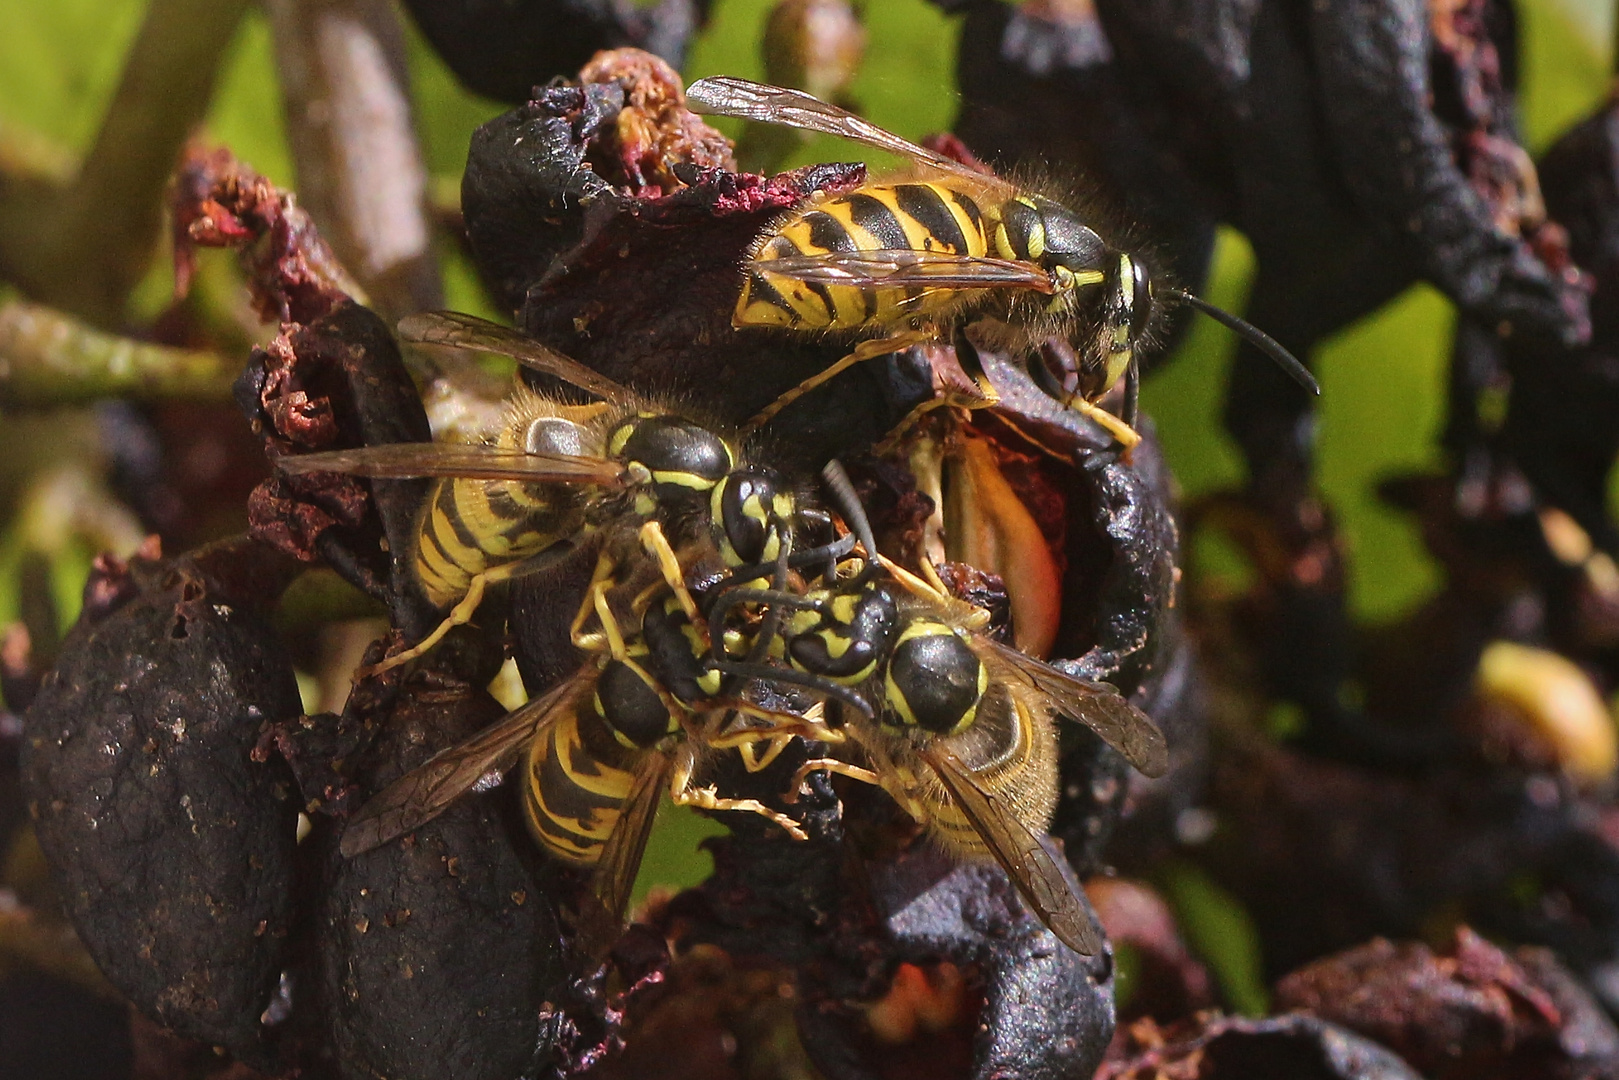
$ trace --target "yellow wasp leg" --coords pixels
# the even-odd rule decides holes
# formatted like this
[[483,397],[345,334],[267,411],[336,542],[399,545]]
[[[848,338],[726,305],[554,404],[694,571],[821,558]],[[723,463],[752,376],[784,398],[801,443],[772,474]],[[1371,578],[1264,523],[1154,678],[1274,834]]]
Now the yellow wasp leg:
[[794,775],[784,799],[789,802],[796,802],[799,794],[810,773],[818,771],[825,771],[846,776],[861,782],[889,790],[887,785],[879,774],[869,769],[836,759],[823,758],[809,760],[803,763]]
[[1125,451],[1131,450],[1141,442],[1141,436],[1135,430],[1118,417],[1090,401],[1076,396],[1068,401],[1069,406],[1108,431],[1120,444]]
[[584,625],[592,613],[599,614],[605,607],[606,592],[611,588],[613,575],[617,568],[617,562],[604,551],[599,557],[584,599],[570,627],[570,639],[574,646],[588,652],[602,652],[604,644],[611,644],[607,636],[605,621],[601,631],[590,633],[584,632]]
[[849,353],[827,368],[784,393],[744,425],[740,432],[745,436],[768,422],[783,409],[798,399],[854,365],[870,359],[937,339],[934,330],[904,330],[885,337],[862,341]]
[[639,535],[643,548],[657,561],[664,580],[679,601],[687,617],[695,624],[701,625],[700,612],[686,585],[680,564],[658,521],[648,521],[642,525]]
[[797,840],[807,840],[808,836],[797,821],[766,806],[756,800],[720,798],[715,787],[699,788],[694,786],[693,777],[695,759],[688,746],[677,760],[671,774],[670,787],[671,800],[677,805],[690,806],[713,811],[731,811],[755,813],[772,821]]
[[376,664],[357,668],[353,676],[356,681],[377,675],[402,665],[423,655],[435,646],[455,627],[468,623],[484,599],[488,587],[532,572],[555,560],[551,552],[542,552],[540,555],[497,566],[474,575],[470,578],[467,591],[432,632],[411,648],[380,661]]

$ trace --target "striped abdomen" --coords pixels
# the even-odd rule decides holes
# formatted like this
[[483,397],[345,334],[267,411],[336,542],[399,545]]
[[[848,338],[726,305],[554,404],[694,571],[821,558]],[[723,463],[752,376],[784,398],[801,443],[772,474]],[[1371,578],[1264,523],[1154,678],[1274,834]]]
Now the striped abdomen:
[[523,802],[530,833],[553,857],[574,866],[591,866],[598,863],[603,847],[617,825],[633,785],[635,767],[647,751],[630,750],[616,740],[596,708],[593,693],[583,693],[574,709],[541,732],[529,746]]
[[937,289],[924,294],[901,288],[875,289],[805,282],[769,272],[769,260],[785,256],[814,255],[836,251],[935,250],[982,258],[990,249],[985,230],[994,228],[994,207],[988,213],[972,195],[935,182],[866,185],[848,193],[826,199],[785,219],[761,240],[751,259],[733,319],[734,324],[813,330],[835,330],[899,324],[915,318],[940,314],[972,295],[970,289]]
[[492,568],[527,558],[574,534],[582,524],[579,495],[565,485],[520,484],[503,481],[440,479],[434,486],[420,522],[414,566],[424,592],[433,604],[444,608],[466,594],[471,578]]
[[[961,735],[942,737],[971,771],[971,779],[979,789],[992,793],[1030,832],[1043,833],[1049,824],[1057,799],[1055,730],[1047,716],[1010,695],[1003,710],[997,702],[992,718],[984,717]],[[963,856],[988,857],[991,852],[980,834],[926,764],[919,763],[907,770],[914,780],[913,792],[926,811],[928,833],[945,848]]]

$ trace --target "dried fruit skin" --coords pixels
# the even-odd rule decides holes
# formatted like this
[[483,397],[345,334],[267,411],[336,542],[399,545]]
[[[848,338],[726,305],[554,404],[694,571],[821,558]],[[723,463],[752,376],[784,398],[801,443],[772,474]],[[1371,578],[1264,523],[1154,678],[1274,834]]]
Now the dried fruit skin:
[[[439,1080],[447,1075],[470,1080],[502,1080],[525,1073],[550,1045],[538,1014],[561,980],[561,942],[547,884],[536,876],[526,837],[499,812],[505,793],[466,796],[438,818],[405,838],[351,860],[339,855],[332,830],[321,834],[325,857],[324,886],[316,916],[319,1012],[346,1077],[390,1076],[402,1080]],[[428,756],[503,715],[504,709],[487,694],[462,685],[430,688],[407,684],[396,706],[371,718],[380,733],[354,766],[375,791]]]
[[655,5],[625,4],[612,0],[528,0],[494,3],[482,0],[407,0],[406,6],[435,49],[468,89],[499,100],[519,103],[554,76],[576,72],[597,50],[639,46],[679,66],[690,37],[704,23],[711,0],[663,0]]
[[292,881],[298,803],[290,776],[280,761],[255,762],[250,756],[263,724],[291,719],[302,709],[290,661],[263,617],[184,560],[141,572],[143,588],[108,611],[92,610],[70,633],[59,661],[27,714],[22,766],[31,813],[69,914],[100,969],[137,1007],[179,1033],[225,1047],[246,1061],[263,1060],[259,1016],[278,986],[293,912]]

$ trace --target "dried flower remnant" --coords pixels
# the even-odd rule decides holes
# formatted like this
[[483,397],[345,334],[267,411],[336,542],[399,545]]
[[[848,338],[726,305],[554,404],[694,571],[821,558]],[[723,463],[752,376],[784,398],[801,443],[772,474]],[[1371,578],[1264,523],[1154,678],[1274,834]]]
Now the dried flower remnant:
[[729,140],[687,109],[679,74],[665,62],[652,54],[631,49],[600,53],[579,71],[580,86],[616,86],[623,92],[623,104],[614,123],[606,152],[617,162],[601,174],[611,182],[642,196],[650,189],[666,194],[686,185],[669,168],[676,161],[699,168],[735,171]]
[[177,296],[186,295],[195,269],[195,250],[199,247],[223,247],[238,251],[249,278],[249,291],[255,308],[265,322],[311,322],[345,299],[364,303],[364,294],[336,259],[311,220],[289,193],[283,192],[224,149],[209,151],[198,147],[189,152],[173,182],[169,199],[173,222]]
[[1619,1032],[1572,976],[1543,950],[1523,949],[1507,954],[1463,927],[1438,954],[1422,944],[1395,944],[1382,939],[1316,962],[1285,977],[1277,986],[1278,1007],[1307,1010],[1391,1047],[1425,1075],[1437,1078],[1484,1077],[1541,1078],[1612,1075],[1619,1066]]
[[1191,1020],[1162,1029],[1151,1019],[1138,1020],[1110,1050],[1107,1059],[1095,1074],[1096,1080],[1243,1080],[1263,1076],[1286,1077],[1290,1080],[1418,1080],[1419,1074],[1388,1049],[1341,1027],[1306,1014],[1293,1013],[1262,1019],[1250,1019],[1205,1013]]

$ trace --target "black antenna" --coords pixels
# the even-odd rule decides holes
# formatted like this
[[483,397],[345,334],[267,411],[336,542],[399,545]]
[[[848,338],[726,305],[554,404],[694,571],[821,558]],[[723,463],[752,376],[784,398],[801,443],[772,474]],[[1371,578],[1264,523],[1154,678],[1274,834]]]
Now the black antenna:
[[823,467],[822,475],[848,525],[859,538],[866,551],[868,566],[878,566],[882,561],[877,549],[870,523],[849,476],[839,460],[833,458]]
[[1188,292],[1173,288],[1161,289],[1164,295],[1187,303],[1235,332],[1241,337],[1265,353],[1305,389],[1318,396],[1321,392],[1318,382],[1299,360],[1275,339],[1245,320]]
[[730,661],[719,661],[713,666],[723,674],[749,677],[764,682],[783,683],[805,687],[826,697],[836,699],[862,713],[868,721],[876,715],[870,702],[853,688],[843,686],[828,678],[786,667]]

